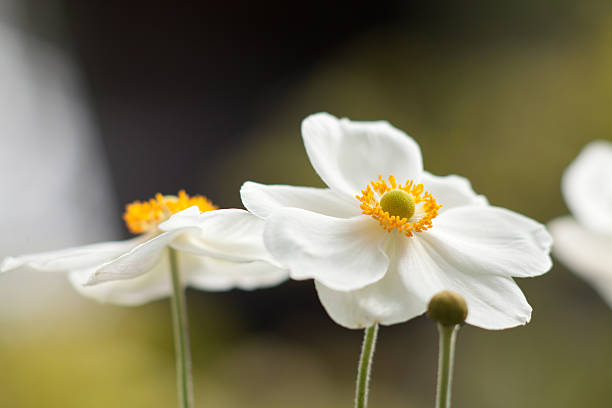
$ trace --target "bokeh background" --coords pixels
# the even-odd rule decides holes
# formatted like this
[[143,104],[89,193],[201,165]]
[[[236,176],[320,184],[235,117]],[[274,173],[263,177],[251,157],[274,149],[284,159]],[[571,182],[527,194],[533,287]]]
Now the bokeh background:
[[[612,3],[605,1],[533,0],[491,1],[311,2],[302,3],[101,1],[57,0],[1,0],[0,11],[0,257],[126,237],[120,216],[124,203],[182,189],[206,195],[221,207],[241,207],[238,191],[244,181],[322,186],[305,155],[299,132],[300,121],[310,113],[324,111],[358,120],[386,119],[414,137],[422,147],[426,169],[436,174],[463,174],[494,204],[516,210],[543,222],[568,212],[560,193],[561,172],[588,141],[612,138]],[[177,403],[169,305],[167,299],[131,309],[102,304],[77,296],[63,276],[5,274],[0,277],[0,407],[172,407]],[[362,333],[335,325],[320,306],[312,282],[306,280],[256,292],[187,293],[198,407],[350,407]],[[612,358],[612,312],[593,290],[558,263],[547,276],[518,280],[535,311],[530,325],[498,333],[467,326],[459,332],[453,400],[455,407],[609,407]],[[433,407],[438,337],[432,322],[423,317],[380,330],[370,401],[372,407]]]

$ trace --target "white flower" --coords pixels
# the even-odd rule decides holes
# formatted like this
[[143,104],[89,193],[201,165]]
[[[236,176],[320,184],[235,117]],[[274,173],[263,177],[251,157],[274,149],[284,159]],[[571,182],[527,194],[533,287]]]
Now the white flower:
[[602,140],[589,143],[567,168],[562,177],[562,192],[566,203],[572,215],[560,217],[550,222],[549,227],[555,241],[553,254],[576,273],[592,284],[612,308],[612,143]]
[[455,175],[439,177],[423,171],[420,149],[414,140],[386,122],[355,122],[320,113],[306,118],[302,125],[302,133],[307,153],[314,168],[329,188],[313,188],[278,185],[268,186],[250,182],[244,184],[241,191],[243,203],[250,212],[266,220],[264,239],[267,248],[278,261],[289,269],[292,279],[314,279],[320,300],[333,320],[347,328],[362,328],[378,323],[389,325],[405,321],[423,313],[432,295],[446,289],[463,294],[469,307],[468,323],[488,329],[501,329],[528,323],[532,310],[512,277],[529,277],[543,274],[551,268],[550,250],[551,238],[544,227],[531,219],[505,209],[489,206],[485,198],[475,194],[467,180]]
[[102,301],[125,305],[139,305],[155,299],[169,296],[172,290],[168,246],[178,249],[178,262],[183,281],[188,286],[208,290],[226,290],[234,287],[248,289],[275,285],[287,278],[287,272],[276,265],[263,245],[263,221],[243,210],[235,209],[218,210],[202,196],[189,197],[182,190],[178,196],[163,196],[158,194],[156,198],[144,203],[136,202],[128,205],[124,218],[131,231],[142,235],[125,241],[107,242],[50,252],[6,258],[0,265],[0,273],[24,268],[45,271],[67,273],[72,284],[81,294]]

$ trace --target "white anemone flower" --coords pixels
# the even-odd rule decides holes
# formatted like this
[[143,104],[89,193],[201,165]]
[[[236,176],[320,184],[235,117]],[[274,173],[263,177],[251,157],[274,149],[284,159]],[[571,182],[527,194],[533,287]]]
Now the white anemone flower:
[[612,142],[599,140],[587,144],[579,155],[567,168],[562,177],[562,192],[566,203],[572,215],[562,216],[550,222],[548,226],[554,238],[553,254],[573,271],[591,284],[612,308]]
[[402,322],[424,313],[432,296],[444,289],[462,294],[470,308],[467,323],[487,329],[502,329],[528,323],[532,309],[512,277],[531,277],[546,273],[552,264],[549,254],[552,241],[544,226],[531,219],[506,209],[488,205],[487,200],[473,191],[467,179],[454,175],[439,177],[423,171],[420,148],[414,140],[385,121],[357,122],[337,118],[325,112],[307,117],[302,124],[302,134],[307,154],[315,170],[329,188],[315,188],[245,183],[241,190],[242,202],[250,212],[266,220],[264,241],[271,254],[284,266],[288,268],[292,279],[314,279],[320,300],[333,320],[348,328],[363,328],[378,324],[389,325]]
[[170,296],[172,287],[168,246],[178,249],[177,261],[183,283],[187,286],[205,290],[252,289],[276,285],[287,278],[287,272],[277,266],[264,247],[262,235],[264,222],[246,211],[238,209],[218,209],[203,196],[190,197],[182,190],[177,196],[164,196],[160,194],[146,202],[135,202],[126,206],[125,220],[130,231],[141,235],[125,241],[106,242],[49,252],[5,258],[0,265],[0,272],[29,269],[46,272],[60,272],[67,273],[71,283],[82,294],[100,301],[124,305],[139,305],[156,299]]

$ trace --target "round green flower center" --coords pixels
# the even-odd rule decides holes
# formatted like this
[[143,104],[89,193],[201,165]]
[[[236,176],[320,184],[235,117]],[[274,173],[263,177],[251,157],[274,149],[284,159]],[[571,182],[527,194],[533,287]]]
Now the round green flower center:
[[380,205],[383,211],[388,212],[392,216],[410,219],[413,215],[415,211],[415,202],[412,196],[403,190],[395,189],[385,193],[380,200]]

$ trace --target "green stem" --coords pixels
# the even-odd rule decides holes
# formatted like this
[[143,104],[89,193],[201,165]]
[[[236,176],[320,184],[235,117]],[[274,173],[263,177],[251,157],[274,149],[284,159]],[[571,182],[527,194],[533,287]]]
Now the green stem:
[[374,324],[365,330],[358,370],[358,373],[356,387],[355,408],[366,408],[367,404],[368,392],[372,361],[377,338],[378,324]]
[[454,357],[456,334],[459,328],[459,325],[446,326],[438,323],[438,329],[440,337],[439,346],[438,376],[437,385],[436,408],[451,408],[451,397],[452,375],[454,361]]
[[179,402],[181,408],[191,408],[194,406],[193,399],[193,387],[191,369],[191,355],[189,342],[188,325],[184,289],[181,279],[178,265],[177,254],[174,249],[168,247],[173,289],[171,299],[172,316],[175,347],[175,353],[177,372],[177,379]]

